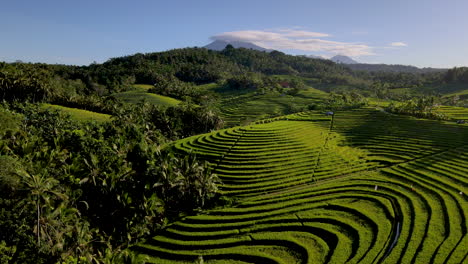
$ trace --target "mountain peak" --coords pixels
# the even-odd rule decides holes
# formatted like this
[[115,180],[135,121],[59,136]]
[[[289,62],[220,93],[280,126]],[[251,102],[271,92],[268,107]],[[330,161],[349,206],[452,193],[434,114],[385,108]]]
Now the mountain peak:
[[357,64],[358,62],[354,60],[347,56],[343,55],[337,55],[329,59],[336,63],[347,64]]
[[264,51],[268,52],[273,51],[254,44],[249,42],[235,41],[216,40],[211,43],[205,46],[204,47],[204,48],[212,50],[220,51],[224,49],[227,45],[231,45],[235,48],[243,48],[255,50],[260,51]]

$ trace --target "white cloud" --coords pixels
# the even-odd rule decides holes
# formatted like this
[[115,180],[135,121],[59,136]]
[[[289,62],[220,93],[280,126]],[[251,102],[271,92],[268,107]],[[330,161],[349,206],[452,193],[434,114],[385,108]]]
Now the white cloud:
[[297,38],[315,38],[324,37],[328,37],[331,35],[324,33],[312,32],[303,30],[283,29],[279,29],[281,30],[278,30],[282,35],[286,37]]
[[277,41],[282,39],[283,38],[281,34],[279,33],[270,32],[262,31],[248,30],[246,31],[225,32],[211,37],[212,39],[216,40],[233,41],[256,42],[273,41]]
[[320,39],[326,37],[330,37],[330,35],[325,33],[321,33],[302,30],[284,29],[279,29],[275,30],[250,30],[242,31],[226,32],[210,37],[214,40],[237,41],[250,42],[269,49],[284,50],[294,50],[310,52],[327,52],[333,54],[338,54],[356,57],[357,56],[374,55],[371,47],[367,45],[358,43],[342,42]]
[[391,45],[389,46],[396,47],[404,47],[408,46],[406,43],[402,42],[393,42],[389,44]]

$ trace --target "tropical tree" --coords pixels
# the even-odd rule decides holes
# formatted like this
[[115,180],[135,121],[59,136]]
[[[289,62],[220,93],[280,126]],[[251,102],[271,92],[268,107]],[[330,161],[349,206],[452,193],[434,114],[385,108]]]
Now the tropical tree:
[[37,218],[34,230],[37,236],[37,244],[40,249],[41,245],[41,241],[45,241],[50,236],[48,228],[48,215],[43,215],[44,208],[48,211],[54,208],[54,203],[55,199],[66,200],[68,197],[59,190],[59,183],[56,179],[49,177],[46,168],[44,168],[41,173],[31,174],[23,170],[18,171],[18,175],[20,175],[23,181],[25,187],[31,197],[31,202],[35,204]]
[[208,164],[197,161],[196,156],[192,154],[188,154],[190,155],[185,156],[181,164],[180,170],[183,177],[181,188],[181,193],[185,194],[187,201],[195,201],[195,206],[202,208],[205,206],[205,202],[212,197],[218,190],[218,185],[220,181],[217,175],[212,173],[208,167]]

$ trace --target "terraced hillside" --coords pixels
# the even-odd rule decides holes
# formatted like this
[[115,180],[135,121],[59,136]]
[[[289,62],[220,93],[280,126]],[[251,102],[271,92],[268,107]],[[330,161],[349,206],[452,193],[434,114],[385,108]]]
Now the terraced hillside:
[[362,109],[336,113],[333,119],[316,112],[299,113],[272,122],[232,128],[178,141],[173,147],[178,151],[194,151],[209,162],[224,183],[220,191],[238,200],[234,207],[210,210],[206,213],[187,217],[167,227],[161,234],[133,248],[148,263],[213,263],[467,263],[468,233],[468,131],[467,127],[392,115],[372,109]]
[[437,111],[442,113],[451,119],[456,120],[467,120],[468,122],[468,108],[462,107],[446,106],[442,106],[438,108]]
[[304,108],[310,105],[318,102],[328,95],[321,91],[311,88],[309,89],[300,91],[298,94],[293,96],[284,94],[274,93],[262,95],[252,95],[251,93],[232,97],[227,97],[222,101],[221,106],[222,114],[227,126],[233,126],[245,124],[255,120],[274,116],[278,116],[293,112],[297,112],[297,108]]

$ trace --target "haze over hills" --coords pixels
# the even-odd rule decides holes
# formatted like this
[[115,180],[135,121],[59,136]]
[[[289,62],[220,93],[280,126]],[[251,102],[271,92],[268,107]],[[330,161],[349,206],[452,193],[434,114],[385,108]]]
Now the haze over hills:
[[401,72],[408,73],[421,73],[440,72],[445,71],[448,69],[436,68],[430,68],[428,67],[420,68],[410,65],[403,65],[397,64],[393,65],[385,64],[377,64],[361,63],[347,56],[343,55],[337,55],[329,59],[332,61],[339,64],[345,64],[349,68],[353,70],[361,71],[378,72],[390,72],[397,73]]
[[[345,65],[347,67],[353,70],[375,72],[391,72],[396,73],[400,72],[409,73],[420,73],[439,72],[444,71],[447,69],[435,68],[419,68],[414,66],[408,65],[399,65],[379,64],[375,64],[361,63],[353,59],[348,56],[339,54],[332,57],[328,59],[322,56],[312,55],[300,55],[312,59],[317,59],[330,60],[336,63]],[[235,48],[244,48],[259,51],[269,52],[274,51],[249,42],[235,41],[230,41],[216,40],[211,43],[203,47],[212,50],[220,51],[224,49],[227,45],[231,44]]]
[[[231,45],[235,48],[243,48],[261,51],[271,52],[273,50],[265,48],[249,42],[235,41],[216,40],[209,44],[203,47],[212,50],[220,51],[224,49],[227,45]],[[330,60],[336,63],[347,64],[357,64],[358,62],[347,56],[343,55],[336,55],[328,60]],[[306,57],[317,59],[328,59],[321,56],[313,55],[307,55]]]
[[401,65],[397,64],[393,65],[385,64],[372,64],[358,63],[345,65],[350,69],[359,71],[386,72],[390,72],[397,73],[401,72],[410,73],[419,73],[442,72],[448,69],[438,68],[432,68],[428,67],[420,68],[414,66],[408,65]]
[[347,64],[357,64],[358,62],[347,56],[343,55],[337,55],[331,58],[330,59],[330,60],[336,63]]
[[[428,67],[420,68],[410,65],[403,65],[397,64],[393,65],[387,64],[377,64],[361,63],[347,56],[343,55],[337,55],[329,59],[332,61],[339,64],[345,64],[349,68],[353,70],[361,71],[378,72],[390,72],[397,73],[401,72],[408,73],[419,73],[442,72],[448,69],[436,68],[432,68]],[[322,58],[315,56],[309,56],[312,58]]]
[[212,50],[220,51],[224,49],[227,45],[231,45],[235,48],[243,48],[261,51],[271,52],[273,50],[264,48],[249,42],[234,41],[230,42],[225,41],[221,40],[216,40],[211,43],[203,47]]
[[302,56],[315,59],[325,59],[325,60],[328,58],[322,57],[324,56],[310,55],[300,55]]

